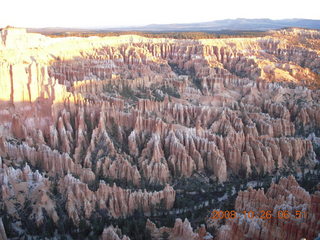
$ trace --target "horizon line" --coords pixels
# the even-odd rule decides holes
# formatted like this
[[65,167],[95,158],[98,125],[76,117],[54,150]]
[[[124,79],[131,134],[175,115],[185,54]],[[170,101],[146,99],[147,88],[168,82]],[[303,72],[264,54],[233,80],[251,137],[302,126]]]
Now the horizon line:
[[219,21],[232,20],[270,20],[274,21],[289,20],[303,20],[316,21],[320,21],[320,17],[319,19],[311,18],[243,18],[239,17],[237,18],[228,18],[218,19],[207,21],[184,22],[162,23],[150,23],[135,25],[121,25],[115,26],[117,25],[109,26],[74,26],[76,27],[70,26],[52,26],[36,27],[20,26],[16,26],[9,24],[6,25],[1,27],[0,28],[4,28],[8,26],[17,27],[17,28],[34,29],[76,29],[80,30],[95,29],[109,29],[130,28],[134,28],[150,26],[155,25],[177,25],[192,24],[207,23]]

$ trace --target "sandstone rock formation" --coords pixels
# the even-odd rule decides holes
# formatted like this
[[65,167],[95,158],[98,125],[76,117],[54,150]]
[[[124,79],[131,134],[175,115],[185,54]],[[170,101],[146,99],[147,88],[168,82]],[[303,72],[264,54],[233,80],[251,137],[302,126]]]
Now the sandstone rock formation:
[[[136,210],[150,216],[155,208],[170,210],[174,205],[176,194],[173,184],[181,178],[189,178],[199,173],[221,183],[227,181],[231,176],[242,177],[269,174],[281,171],[302,172],[306,169],[314,169],[319,157],[316,139],[320,137],[320,110],[319,71],[320,67],[319,32],[312,30],[283,30],[270,33],[266,37],[195,40],[182,40],[163,38],[148,38],[130,35],[116,37],[62,38],[51,38],[39,34],[27,33],[24,29],[6,28],[0,31],[0,154],[3,162],[0,169],[1,197],[5,203],[7,213],[17,222],[21,217],[15,204],[35,200],[31,217],[39,227],[43,221],[43,210],[55,223],[61,216],[55,211],[56,199],[62,205],[68,218],[77,226],[84,219],[89,219],[96,210],[107,213],[108,217],[116,219],[132,216]],[[188,223],[179,221],[171,234],[177,237],[196,236],[190,229]],[[107,228],[104,235],[118,240],[113,229]],[[57,199],[50,196],[54,189]],[[238,199],[237,207],[243,209]],[[311,204],[317,197],[310,197]],[[273,204],[266,200],[268,206]]]
[[[238,193],[235,205],[235,209],[241,217],[227,220],[226,225],[221,226],[218,233],[217,239],[285,239],[300,239],[304,238],[309,239],[314,239],[318,234],[320,230],[320,213],[319,209],[320,196],[320,192],[311,195],[301,187],[291,175],[290,177],[281,179],[278,184],[272,184],[265,194],[263,189],[255,190],[250,188],[246,191]],[[263,219],[258,217],[252,218],[242,215],[243,211],[258,213],[265,210],[271,210],[273,219]],[[285,219],[281,216],[284,211],[289,212]],[[280,218],[278,214],[280,211]],[[302,214],[297,214],[297,212]]]
[[69,217],[76,223],[80,222],[80,218],[83,214],[88,219],[96,208],[106,210],[108,214],[115,218],[129,216],[136,210],[142,210],[146,215],[150,215],[153,207],[163,202],[165,210],[172,208],[175,198],[175,191],[171,186],[167,185],[163,190],[158,192],[136,191],[127,190],[115,185],[111,186],[102,181],[100,181],[98,189],[94,192],[89,189],[87,184],[83,183],[78,179],[75,178],[70,175],[66,175],[59,183],[59,189],[60,193],[66,196],[66,204]]
[[[106,228],[105,228],[102,234],[102,235],[101,239],[104,240],[129,240],[131,239],[124,235],[121,239],[118,235],[117,232],[119,232],[119,229],[117,228],[112,227],[114,226],[110,226]],[[120,232],[121,234],[121,231]]]
[[197,233],[194,233],[189,221],[186,218],[183,222],[180,218],[176,219],[176,220],[173,228],[169,228],[165,227],[157,228],[155,224],[148,220],[146,224],[146,228],[151,232],[151,238],[154,239],[162,239],[163,235],[167,235],[169,240],[181,240],[185,239],[192,240],[212,240],[213,238],[210,233],[207,233],[205,228],[206,227],[202,226],[197,230]]
[[56,224],[59,218],[55,209],[55,201],[50,196],[50,190],[51,184],[49,180],[41,175],[38,171],[32,172],[29,166],[27,165],[21,170],[8,167],[0,162],[0,174],[1,192],[2,200],[5,204],[6,210],[9,215],[14,216],[19,219],[19,211],[22,211],[27,208],[31,207],[31,213],[28,217],[30,221],[35,221],[37,225],[41,225],[45,217],[44,211]]

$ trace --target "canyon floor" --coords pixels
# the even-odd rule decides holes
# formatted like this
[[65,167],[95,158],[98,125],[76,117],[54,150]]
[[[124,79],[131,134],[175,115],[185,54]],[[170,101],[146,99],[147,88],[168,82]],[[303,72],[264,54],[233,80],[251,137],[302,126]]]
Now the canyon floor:
[[[271,31],[261,36],[208,39],[149,38],[137,35],[73,37],[50,37],[18,28],[8,27],[0,30],[0,239],[96,239],[109,240],[168,239],[172,240],[245,239],[315,239],[320,231],[320,31],[295,28]],[[236,211],[237,218],[227,217],[214,218],[211,213],[215,211]],[[269,212],[273,217],[264,218],[260,214],[250,218],[246,212]]]

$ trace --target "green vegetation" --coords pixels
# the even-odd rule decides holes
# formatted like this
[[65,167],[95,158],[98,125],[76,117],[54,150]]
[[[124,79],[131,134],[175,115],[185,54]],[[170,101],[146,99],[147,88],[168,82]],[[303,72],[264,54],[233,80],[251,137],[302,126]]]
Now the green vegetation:
[[[163,94],[167,94],[170,97],[180,98],[180,95],[177,89],[173,87],[169,86],[160,86],[162,87],[158,88]],[[165,96],[166,95],[160,95],[159,92],[155,91],[154,91],[153,96],[154,96],[156,101],[163,101]]]
[[169,235],[170,236],[167,232],[163,232],[162,237],[162,239],[166,240],[169,239]]
[[114,87],[112,84],[107,84],[103,86],[103,91],[106,93],[114,93],[115,92]]
[[135,93],[130,86],[124,86],[120,92],[120,95],[127,99],[130,99],[134,101],[137,101],[138,99],[135,95]]
[[240,38],[261,37],[266,36],[268,32],[258,31],[235,31],[223,30],[221,31],[214,31],[192,32],[194,31],[186,32],[155,32],[133,31],[117,31],[113,32],[107,31],[95,31],[89,32],[85,31],[73,32],[48,32],[42,34],[52,37],[90,37],[92,36],[107,37],[126,35],[136,35],[144,37],[153,38],[161,38],[184,39],[191,39],[195,40],[200,39],[208,39],[231,38]]
[[193,78],[193,82],[197,89],[198,88],[201,92],[202,90],[201,79],[197,78]]
[[163,93],[168,94],[168,95],[176,98],[180,98],[180,95],[177,89],[173,87],[167,86],[163,86],[160,88]]

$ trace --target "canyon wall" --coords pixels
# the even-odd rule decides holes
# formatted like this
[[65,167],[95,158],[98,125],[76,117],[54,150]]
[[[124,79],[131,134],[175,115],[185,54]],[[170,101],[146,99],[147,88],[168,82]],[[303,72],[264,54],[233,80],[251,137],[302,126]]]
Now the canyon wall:
[[[171,209],[175,203],[176,192],[172,185],[176,179],[192,177],[195,173],[202,173],[214,180],[225,183],[231,176],[241,177],[270,174],[280,171],[290,171],[301,172],[316,166],[319,156],[315,154],[316,140],[320,133],[319,76],[320,61],[319,50],[309,46],[320,44],[317,33],[308,30],[279,31],[262,38],[245,38],[198,40],[154,39],[130,35],[117,37],[55,38],[29,33],[22,29],[7,28],[1,30],[0,57],[0,153],[2,159],[2,198],[6,203],[6,209],[14,219],[19,219],[17,203],[23,204],[27,200],[37,200],[32,209],[34,221],[41,226],[43,218],[42,208],[55,223],[59,218],[53,207],[57,203],[50,196],[52,183],[63,198],[67,215],[76,224],[90,217],[95,210],[104,210],[111,218],[130,217],[136,209],[150,216],[155,208]],[[105,235],[112,235],[111,230],[106,229]],[[235,223],[228,223],[228,227],[232,228]],[[19,192],[22,185],[24,195]],[[241,208],[238,200],[237,207]]]

